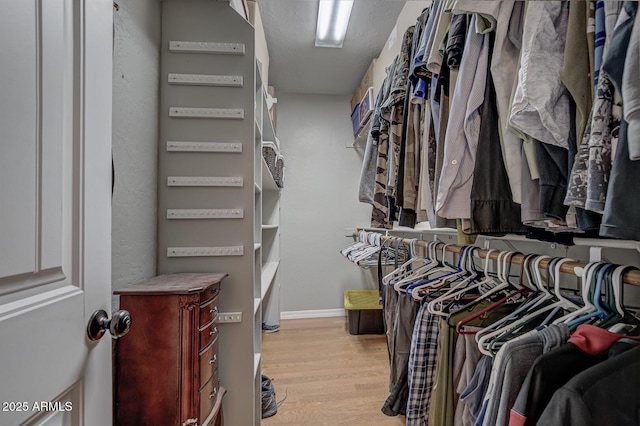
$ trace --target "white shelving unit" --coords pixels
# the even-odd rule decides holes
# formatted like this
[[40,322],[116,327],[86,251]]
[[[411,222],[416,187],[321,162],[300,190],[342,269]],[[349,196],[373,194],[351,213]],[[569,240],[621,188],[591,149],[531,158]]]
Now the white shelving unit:
[[228,392],[224,399],[225,425],[230,426],[261,425],[261,390],[262,324],[279,324],[279,190],[264,161],[262,154],[262,141],[277,141],[266,105],[267,73],[258,57],[264,58],[266,42],[260,25],[252,26],[224,1],[163,0],[161,62],[159,166],[158,181],[158,273],[179,272],[228,272],[221,292],[219,308],[221,312],[242,312],[241,323],[220,323],[219,378]]
[[[280,315],[280,286],[278,278],[278,271],[280,264],[280,190],[263,157],[261,160],[262,178],[262,220],[261,225],[263,249],[262,254],[262,271],[261,293],[263,301],[262,308],[263,323],[270,326],[279,325]],[[276,137],[270,117],[266,109],[266,100],[265,98],[263,118],[265,122],[263,136],[263,141],[273,142],[278,149],[279,143]],[[264,139],[266,136],[272,139]]]

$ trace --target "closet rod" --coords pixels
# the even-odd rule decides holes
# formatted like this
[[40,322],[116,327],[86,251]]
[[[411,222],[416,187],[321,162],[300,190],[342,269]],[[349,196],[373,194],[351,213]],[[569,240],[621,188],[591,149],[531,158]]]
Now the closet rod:
[[[631,285],[640,286],[640,270],[632,269],[624,273],[623,278],[623,282]],[[561,272],[577,275],[574,268],[584,268],[587,263],[570,261],[562,264],[560,267]],[[420,247],[427,247],[428,242],[420,240],[415,240],[393,236],[388,236],[382,235],[382,241],[392,240],[396,241],[401,240],[402,243],[408,244],[413,241]],[[462,246],[451,244],[446,244],[446,251],[460,253]],[[521,254],[517,254],[512,257],[512,263],[521,264],[526,255]],[[479,249],[474,251],[474,254],[485,259],[489,250]],[[491,260],[497,260],[500,252],[495,250],[490,253]],[[547,268],[550,259],[543,259],[540,263],[540,267]],[[446,243],[438,242],[436,247],[442,247]],[[357,233],[353,235],[357,238]]]

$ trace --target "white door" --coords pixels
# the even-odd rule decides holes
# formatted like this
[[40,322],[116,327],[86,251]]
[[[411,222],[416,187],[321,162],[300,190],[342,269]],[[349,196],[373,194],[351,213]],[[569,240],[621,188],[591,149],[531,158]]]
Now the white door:
[[112,424],[111,338],[106,337],[94,343],[87,338],[87,321],[95,309],[103,309],[110,313],[111,143],[112,0],[0,0],[0,188],[0,405],[0,425],[9,426],[25,424],[102,426]]

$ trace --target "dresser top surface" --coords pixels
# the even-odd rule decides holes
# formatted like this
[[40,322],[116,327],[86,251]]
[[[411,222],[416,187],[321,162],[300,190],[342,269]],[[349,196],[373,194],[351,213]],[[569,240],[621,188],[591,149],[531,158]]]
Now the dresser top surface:
[[114,295],[157,294],[192,294],[201,292],[208,288],[221,282],[229,274],[225,273],[173,273],[161,275],[147,280],[142,281],[114,291]]

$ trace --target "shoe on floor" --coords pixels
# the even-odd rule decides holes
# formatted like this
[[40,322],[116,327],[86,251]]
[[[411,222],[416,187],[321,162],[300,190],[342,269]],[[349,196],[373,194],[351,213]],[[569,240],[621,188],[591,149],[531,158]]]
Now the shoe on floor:
[[261,377],[262,391],[269,391],[273,392],[274,391],[274,387],[270,378],[264,374],[262,374]]
[[278,405],[276,400],[275,391],[266,391],[262,390],[262,419],[270,417],[277,413]]
[[261,387],[262,409],[262,419],[276,415],[278,406],[276,399],[275,390],[272,381],[269,377],[262,373],[261,378]]
[[271,333],[278,332],[280,328],[280,326],[278,325],[268,325],[264,323],[262,325],[262,331],[266,332],[267,333]]

